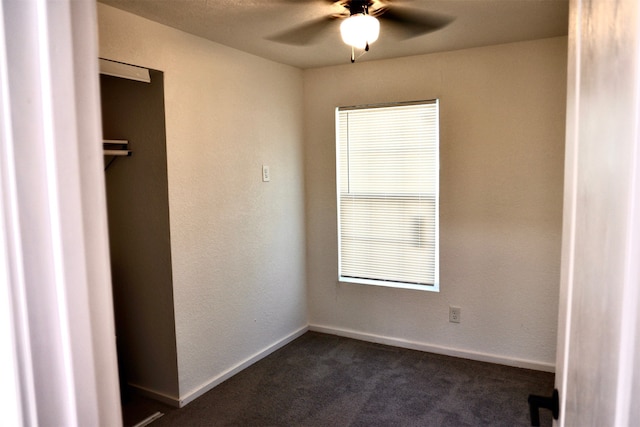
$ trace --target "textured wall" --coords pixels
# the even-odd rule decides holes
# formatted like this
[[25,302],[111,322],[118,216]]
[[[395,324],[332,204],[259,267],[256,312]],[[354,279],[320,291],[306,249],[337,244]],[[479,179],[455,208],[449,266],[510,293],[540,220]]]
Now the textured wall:
[[[100,57],[164,71],[171,240],[180,397],[187,396],[210,383],[237,365],[307,325],[304,246],[302,72],[207,41],[99,3]],[[271,166],[271,183],[261,183],[261,164]]]
[[[367,63],[305,70],[305,160],[307,228],[307,269],[311,326],[378,339],[382,337],[439,350],[504,362],[552,369],[555,361],[561,235],[566,82],[566,37]],[[337,283],[337,261],[334,109],[340,106],[439,98],[441,103],[441,293],[437,293]],[[461,324],[448,323],[448,305],[456,305],[462,308]]]

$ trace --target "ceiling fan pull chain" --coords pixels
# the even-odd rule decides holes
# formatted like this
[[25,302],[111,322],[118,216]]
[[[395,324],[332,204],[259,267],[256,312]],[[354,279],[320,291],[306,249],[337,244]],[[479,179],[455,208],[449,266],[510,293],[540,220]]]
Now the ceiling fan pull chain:
[[352,45],[351,50],[351,63],[354,63],[355,61],[355,55],[354,48]]
[[365,51],[368,52],[369,50],[369,44],[370,43],[366,42]]

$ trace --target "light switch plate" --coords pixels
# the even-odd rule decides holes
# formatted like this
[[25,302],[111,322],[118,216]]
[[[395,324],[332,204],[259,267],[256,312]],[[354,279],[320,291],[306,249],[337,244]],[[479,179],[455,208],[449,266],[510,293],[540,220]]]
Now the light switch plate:
[[265,182],[269,182],[270,180],[270,169],[268,165],[263,165],[262,168],[262,181]]

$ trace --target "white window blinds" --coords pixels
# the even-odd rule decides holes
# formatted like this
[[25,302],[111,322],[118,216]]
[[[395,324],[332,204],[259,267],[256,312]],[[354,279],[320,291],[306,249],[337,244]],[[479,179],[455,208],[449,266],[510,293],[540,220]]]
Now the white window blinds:
[[340,280],[381,285],[438,290],[438,211],[439,165],[439,123],[438,100],[417,103],[363,108],[339,108],[337,112],[339,263]]

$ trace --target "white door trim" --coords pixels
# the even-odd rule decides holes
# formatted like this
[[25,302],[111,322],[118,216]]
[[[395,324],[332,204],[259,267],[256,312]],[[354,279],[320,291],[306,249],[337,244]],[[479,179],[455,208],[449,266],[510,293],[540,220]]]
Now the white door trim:
[[556,383],[560,396],[560,426],[593,425],[628,426],[640,416],[640,328],[640,168],[640,8],[636,0],[572,0],[569,33],[567,122],[563,240]]
[[8,413],[23,425],[121,425],[111,293],[99,102],[96,4],[93,0],[25,0],[5,2],[0,5],[2,16],[0,57],[2,85],[0,104],[3,130],[0,141],[0,207],[3,230],[0,240],[5,282],[0,290],[11,298],[11,311],[0,318],[3,346],[8,348],[9,362],[15,369],[10,383],[2,385],[3,395],[17,391],[19,398],[3,401]]

